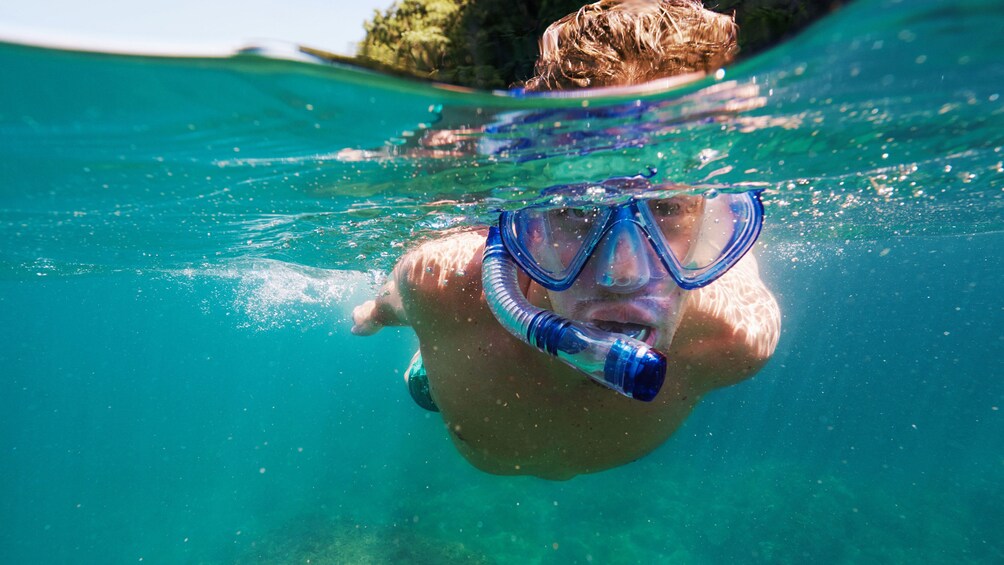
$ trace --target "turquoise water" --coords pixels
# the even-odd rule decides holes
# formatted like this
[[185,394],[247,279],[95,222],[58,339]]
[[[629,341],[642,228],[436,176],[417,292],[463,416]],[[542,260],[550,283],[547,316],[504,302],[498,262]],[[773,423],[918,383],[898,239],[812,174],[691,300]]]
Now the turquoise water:
[[[857,2],[778,49],[731,68],[723,80],[633,99],[530,101],[441,89],[329,65],[260,57],[180,59],[99,55],[0,44],[0,234],[0,474],[0,561],[7,563],[641,563],[669,562],[998,563],[1004,560],[1004,424],[1004,301],[1000,296],[1004,239],[1004,10],[999,2]],[[454,452],[437,417],[413,405],[399,376],[417,343],[409,330],[388,330],[366,339],[349,336],[349,313],[413,241],[490,218],[493,209],[518,205],[544,186],[643,172],[650,166],[662,180],[721,187],[764,186],[768,221],[758,252],[764,277],[782,305],[784,330],[776,356],[754,380],[709,395],[669,443],[635,464],[565,482],[483,475]],[[442,143],[436,134],[491,123],[491,130]]]

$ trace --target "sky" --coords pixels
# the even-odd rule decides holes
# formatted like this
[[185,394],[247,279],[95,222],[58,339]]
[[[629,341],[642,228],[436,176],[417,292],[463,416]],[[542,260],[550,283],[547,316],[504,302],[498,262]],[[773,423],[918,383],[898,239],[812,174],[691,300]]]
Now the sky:
[[271,0],[9,0],[0,3],[0,39],[48,45],[118,51],[159,52],[181,51],[202,52],[229,51],[253,43],[283,41],[301,44],[345,55],[354,54],[355,46],[364,36],[363,22],[371,17],[375,10],[385,10],[394,0],[288,0],[282,3]]

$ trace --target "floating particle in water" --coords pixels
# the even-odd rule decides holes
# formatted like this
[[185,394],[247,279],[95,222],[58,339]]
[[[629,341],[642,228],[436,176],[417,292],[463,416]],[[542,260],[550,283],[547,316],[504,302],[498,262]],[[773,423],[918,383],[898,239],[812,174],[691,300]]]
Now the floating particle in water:
[[705,148],[696,155],[696,159],[699,164],[699,169],[711,162],[723,158],[719,151],[709,148]]

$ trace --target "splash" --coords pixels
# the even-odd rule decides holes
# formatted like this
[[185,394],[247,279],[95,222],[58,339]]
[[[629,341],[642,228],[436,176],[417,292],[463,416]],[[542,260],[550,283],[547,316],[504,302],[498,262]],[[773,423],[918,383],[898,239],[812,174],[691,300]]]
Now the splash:
[[236,315],[237,327],[258,331],[270,331],[292,326],[305,329],[327,325],[340,325],[346,322],[357,293],[372,294],[377,286],[383,282],[384,274],[378,271],[363,272],[320,269],[274,260],[261,259],[237,261],[227,265],[172,271],[171,275],[177,279],[193,281],[200,279],[215,281],[219,288],[202,300],[203,313],[210,314],[220,306],[228,308],[226,315]]

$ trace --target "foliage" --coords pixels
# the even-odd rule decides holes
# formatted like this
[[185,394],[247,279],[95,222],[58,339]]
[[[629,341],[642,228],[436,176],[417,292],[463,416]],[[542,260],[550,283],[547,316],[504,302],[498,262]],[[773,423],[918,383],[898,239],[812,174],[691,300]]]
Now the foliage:
[[739,38],[741,56],[746,57],[759,52],[795,34],[814,21],[839,8],[844,0],[705,0],[706,7],[720,13],[734,13],[740,29]]
[[444,57],[452,41],[447,35],[453,31],[458,15],[467,4],[467,0],[404,0],[390,7],[386,14],[375,13],[373,20],[365,24],[366,36],[360,47],[360,55],[389,66],[408,70],[419,75],[434,76],[436,71],[445,64]]
[[360,46],[359,57],[422,77],[440,81],[482,88],[506,88],[512,83],[530,77],[537,54],[537,40],[551,22],[575,10],[582,4],[580,0],[400,0],[383,14],[376,13],[373,19],[365,24],[367,34]]
[[[366,36],[360,45],[359,56],[363,60],[428,79],[479,88],[504,88],[530,77],[538,51],[538,39],[549,24],[582,6],[584,0],[399,0],[384,13],[376,12],[372,20],[365,24]],[[837,7],[843,0],[706,0],[707,7],[723,13],[734,12],[740,28],[741,56],[748,56],[780,41]]]

